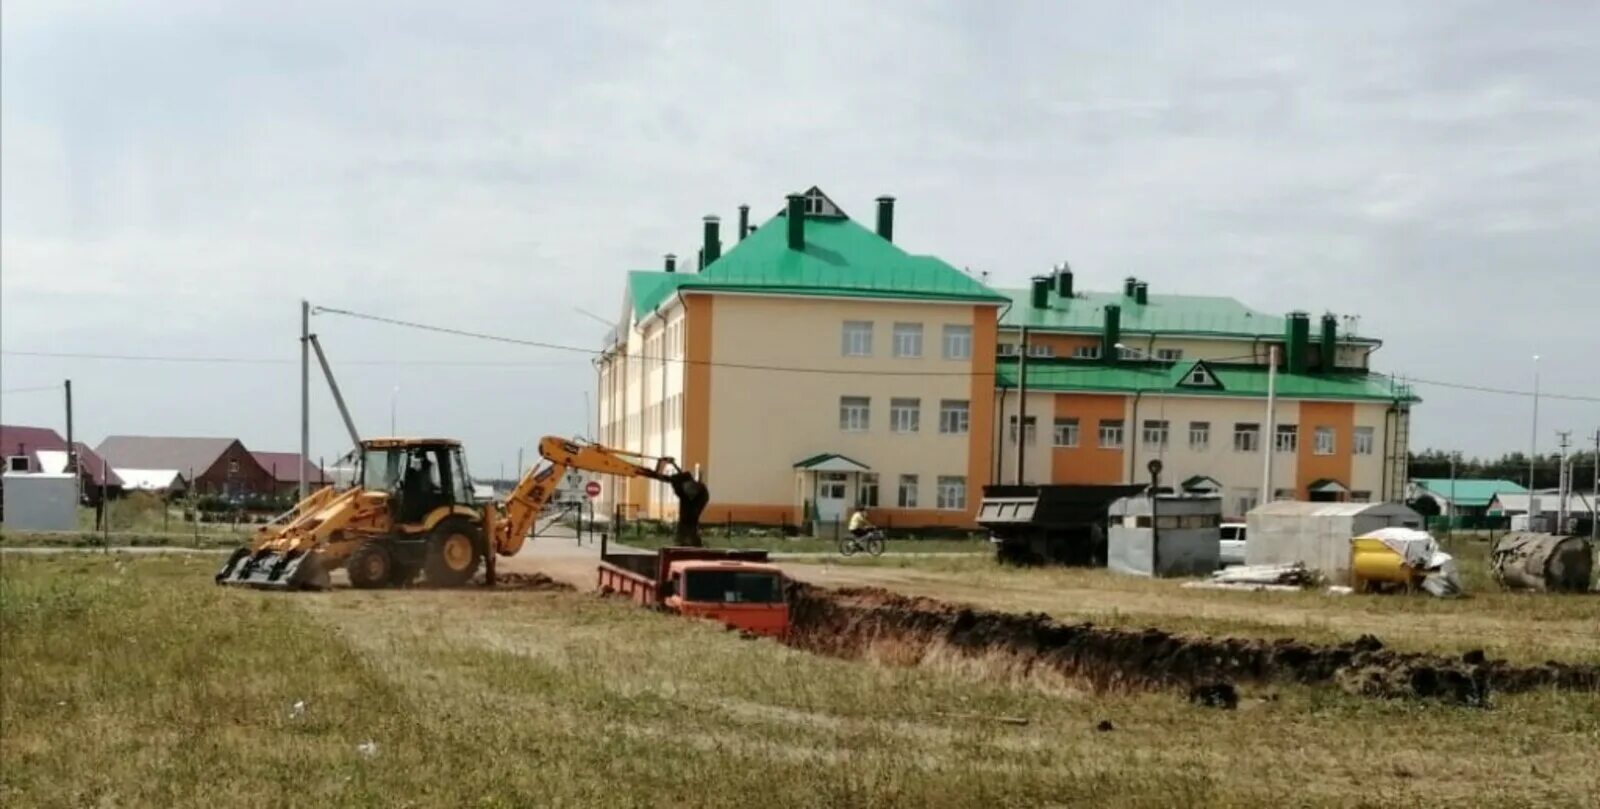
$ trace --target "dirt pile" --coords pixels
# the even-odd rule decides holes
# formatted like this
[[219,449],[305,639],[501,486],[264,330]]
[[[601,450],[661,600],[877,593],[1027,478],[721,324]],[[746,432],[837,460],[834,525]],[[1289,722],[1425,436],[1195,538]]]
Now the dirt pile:
[[1547,664],[1523,668],[1473,652],[1458,658],[1392,651],[1371,635],[1337,645],[1315,644],[1292,640],[1186,637],[1155,629],[1135,630],[1098,627],[1091,623],[1062,624],[1041,613],[1009,613],[977,609],[926,598],[905,596],[874,588],[825,589],[797,583],[789,592],[792,627],[790,645],[843,659],[875,655],[913,664],[932,651],[948,649],[967,657],[1002,654],[1022,663],[1025,672],[1036,668],[1067,675],[1101,689],[1124,687],[1191,688],[1235,681],[1333,683],[1354,693],[1373,696],[1433,699],[1459,704],[1485,705],[1491,690],[1515,692],[1537,688],[1600,689],[1600,665]]
[[576,589],[570,584],[556,580],[542,573],[516,573],[496,573],[494,589],[514,591],[540,590],[553,591],[572,591]]

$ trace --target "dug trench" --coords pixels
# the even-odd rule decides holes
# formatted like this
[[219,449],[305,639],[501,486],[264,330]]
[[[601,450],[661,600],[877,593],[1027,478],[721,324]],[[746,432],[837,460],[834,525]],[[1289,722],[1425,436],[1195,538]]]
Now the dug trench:
[[1237,702],[1235,684],[1297,683],[1335,687],[1363,696],[1422,700],[1489,708],[1491,693],[1516,693],[1540,688],[1600,690],[1600,663],[1519,666],[1473,651],[1457,657],[1393,651],[1372,635],[1335,646],[1297,641],[1184,636],[1156,629],[1134,630],[1057,622],[1045,614],[997,612],[874,588],[829,589],[795,582],[788,591],[792,627],[786,643],[801,650],[851,660],[873,659],[912,666],[944,658],[1002,658],[1019,675],[1047,674],[1098,689],[1184,689],[1198,704],[1230,708]]

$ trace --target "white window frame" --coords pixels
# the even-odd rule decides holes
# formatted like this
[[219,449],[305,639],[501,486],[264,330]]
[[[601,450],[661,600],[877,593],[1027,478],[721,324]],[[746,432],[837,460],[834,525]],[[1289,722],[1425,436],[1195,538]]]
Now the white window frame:
[[972,355],[972,346],[973,340],[972,327],[968,325],[945,324],[942,329],[942,357],[947,360],[970,360]]
[[1359,426],[1354,428],[1352,438],[1352,452],[1356,455],[1373,455],[1375,440],[1375,428],[1368,426]]
[[903,474],[899,476],[897,491],[897,503],[899,508],[918,508],[918,501],[919,478],[916,474]]
[[1054,420],[1053,437],[1053,446],[1060,448],[1075,448],[1079,446],[1080,438],[1080,428],[1079,419],[1075,417],[1059,417]]
[[846,432],[866,432],[870,430],[870,417],[871,401],[870,397],[856,396],[840,396],[840,430]]
[[879,473],[867,472],[860,475],[857,493],[857,505],[869,508],[875,508],[879,506]]
[[1337,451],[1336,432],[1334,427],[1328,426],[1315,426],[1314,431],[1314,455],[1334,455]]
[[[1037,416],[1028,415],[1023,420],[1023,435],[1026,442],[1030,445],[1035,445],[1037,441]],[[1009,429],[1008,433],[1009,439],[1014,445],[1017,441],[1017,434],[1018,416],[1013,415],[1009,417]]]
[[920,418],[921,400],[917,398],[891,398],[889,415],[891,432],[898,433],[917,433],[920,429]]
[[1235,452],[1252,453],[1260,451],[1261,441],[1261,425],[1257,423],[1235,423],[1233,433],[1233,448]]
[[923,323],[895,322],[892,328],[892,353],[894,357],[912,359],[921,358],[923,353]]
[[1349,502],[1356,503],[1368,503],[1372,502],[1372,492],[1369,490],[1352,490],[1349,496]]
[[1101,419],[1097,425],[1097,446],[1102,449],[1120,449],[1124,447],[1126,426],[1124,419]]
[[848,500],[848,473],[842,472],[819,472],[817,476],[817,499]]
[[1294,453],[1298,451],[1298,425],[1290,424],[1280,424],[1275,427],[1274,442],[1274,451],[1284,453]]
[[1158,348],[1155,352],[1155,357],[1158,361],[1171,362],[1180,362],[1183,358],[1184,350],[1180,348]]
[[1036,343],[1030,343],[1027,347],[1027,356],[1030,358],[1054,358],[1055,354],[1054,347],[1048,344]]
[[1146,447],[1166,448],[1170,431],[1170,423],[1165,420],[1144,420],[1142,427],[1141,440]]
[[[8,456],[6,460],[6,471],[18,473],[28,473],[32,471],[31,466],[31,458],[27,454]],[[20,467],[18,463],[20,460]]]
[[1208,451],[1209,447],[1210,421],[1191,421],[1189,425],[1189,447],[1192,451],[1201,452]]
[[847,357],[872,357],[873,330],[873,321],[846,320],[843,324],[842,331],[841,354]]
[[948,399],[940,401],[939,433],[949,435],[967,435],[970,431],[970,400],[952,400]]
[[997,356],[1010,357],[1018,355],[1018,343],[1002,342],[997,344]]
[[966,478],[962,476],[937,476],[936,507],[942,510],[965,510],[967,506]]
[[1120,360],[1131,361],[1140,361],[1145,359],[1146,355],[1144,349],[1133,347],[1124,346],[1118,350],[1118,355]]
[[1101,358],[1101,347],[1098,345],[1079,345],[1074,347],[1070,358],[1084,360],[1096,360]]

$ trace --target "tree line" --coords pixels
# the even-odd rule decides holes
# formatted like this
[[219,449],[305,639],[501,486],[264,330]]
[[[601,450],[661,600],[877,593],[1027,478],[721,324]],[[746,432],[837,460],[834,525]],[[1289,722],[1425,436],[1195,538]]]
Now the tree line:
[[[1559,481],[1559,455],[1540,453],[1534,466],[1534,478],[1530,486],[1529,477],[1530,467],[1528,454],[1520,452],[1512,452],[1495,458],[1460,457],[1455,466],[1455,477],[1459,479],[1500,479],[1512,481],[1534,489],[1555,489]],[[1428,449],[1408,455],[1409,478],[1451,478],[1451,452],[1437,449]],[[1588,492],[1594,479],[1595,459],[1594,451],[1574,452],[1568,455],[1574,489]]]

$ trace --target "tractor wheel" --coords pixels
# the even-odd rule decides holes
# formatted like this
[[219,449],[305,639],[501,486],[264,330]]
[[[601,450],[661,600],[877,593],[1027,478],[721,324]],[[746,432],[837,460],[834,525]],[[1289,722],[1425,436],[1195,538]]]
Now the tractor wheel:
[[414,581],[420,572],[421,568],[413,564],[409,565],[396,562],[392,565],[389,583],[396,587],[402,587],[408,585]]
[[394,565],[389,549],[380,543],[370,541],[363,544],[353,552],[346,565],[347,573],[352,586],[361,589],[369,589],[385,587],[390,584],[394,569]]
[[434,528],[429,537],[423,574],[426,582],[432,586],[455,587],[468,583],[476,573],[482,561],[482,550],[480,532],[477,526],[467,519],[454,516],[441,522]]

